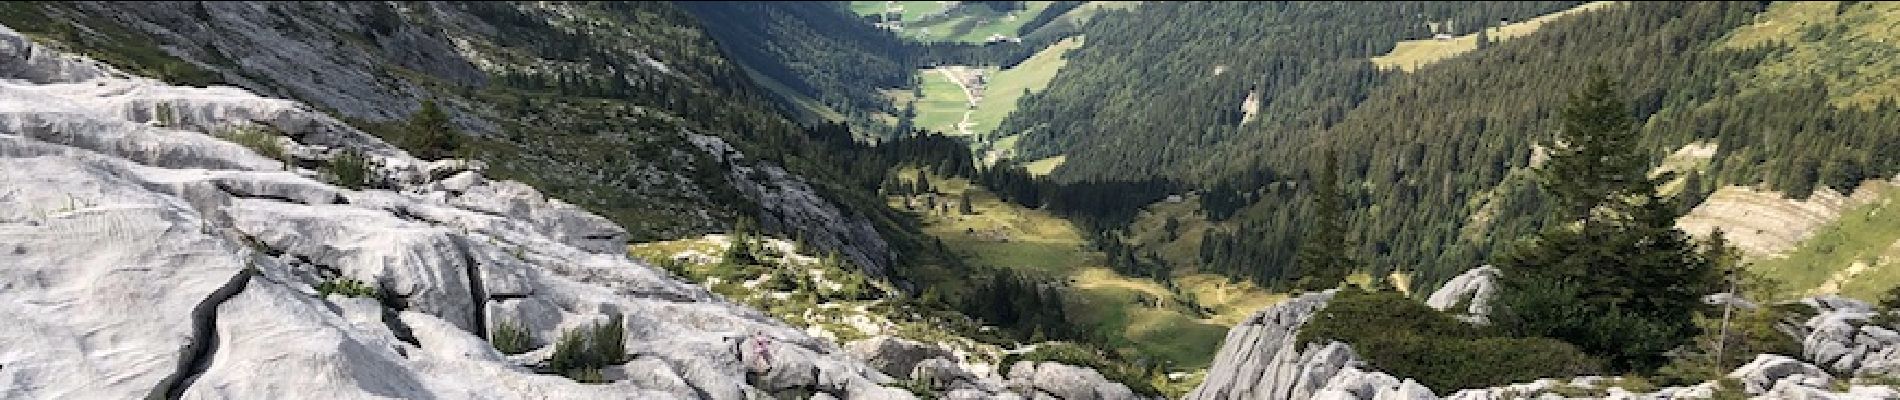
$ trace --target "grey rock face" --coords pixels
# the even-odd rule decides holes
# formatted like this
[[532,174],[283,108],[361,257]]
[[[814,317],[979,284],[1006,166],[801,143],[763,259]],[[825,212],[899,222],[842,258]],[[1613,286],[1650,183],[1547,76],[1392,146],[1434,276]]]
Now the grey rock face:
[[810,244],[822,249],[837,251],[852,264],[862,266],[869,276],[887,277],[894,253],[869,221],[851,214],[820,196],[817,191],[802,179],[775,165],[749,162],[746,156],[721,138],[695,134],[688,137],[692,143],[727,167],[727,177],[739,192],[763,208],[760,224],[767,229],[796,231]]
[[1109,381],[1095,370],[1056,363],[1021,361],[1011,366],[1008,374],[1009,378],[1007,385],[1018,394],[1028,398],[1042,398],[1066,400],[1127,400],[1140,398],[1124,385]]
[[[1332,298],[1333,292],[1306,294],[1264,309],[1230,331],[1204,383],[1184,398],[1191,399],[1439,399],[1432,390],[1412,380],[1373,371],[1345,343],[1311,343],[1296,347],[1297,330]],[[1893,344],[1900,334],[1882,327],[1865,325],[1873,309],[1863,302],[1831,296],[1803,300],[1821,312],[1805,324],[1806,332],[1794,332],[1805,338],[1807,358],[1821,365],[1839,365],[1856,374],[1880,373],[1891,366]],[[1821,367],[1787,356],[1764,354],[1728,375],[1743,382],[1748,395],[1769,399],[1900,399],[1900,392],[1885,386],[1849,386],[1846,392],[1833,392],[1833,375]],[[1442,398],[1464,400],[1563,399],[1556,391],[1590,390],[1603,392],[1613,399],[1699,399],[1714,396],[1717,385],[1714,381],[1683,387],[1669,387],[1646,393],[1633,393],[1617,388],[1603,388],[1611,378],[1581,377],[1569,379],[1545,379],[1497,387],[1461,390]],[[1449,307],[1465,295],[1485,292],[1482,282],[1495,279],[1495,270],[1467,272],[1432,296],[1435,307]]]
[[[468,92],[488,85],[491,74],[560,71],[606,75],[583,62],[543,58],[532,45],[517,45],[489,10],[445,2],[74,2],[56,7],[73,18],[109,22],[146,38],[169,55],[213,73],[227,83],[270,97],[295,99],[347,119],[384,122],[400,120],[418,111],[424,99],[436,101],[463,133],[495,137],[518,133],[506,114]],[[556,193],[580,202],[583,196],[631,198],[629,207],[677,219],[641,229],[678,233],[711,233],[745,213],[786,237],[805,237],[814,247],[839,253],[874,276],[886,277],[894,255],[868,218],[840,208],[801,178],[763,161],[748,164],[768,172],[757,182],[738,176],[697,180],[682,167],[708,158],[686,144],[666,150],[592,164],[538,154],[511,162],[511,171],[560,188]],[[596,40],[623,68],[614,72],[635,83],[689,81],[696,85],[712,85],[717,73],[659,58],[669,55],[649,52],[657,45],[630,40]],[[0,44],[0,51],[19,55],[0,66],[9,75],[36,82],[88,80],[106,73],[82,63],[59,63],[56,52],[27,49],[24,37]],[[596,11],[575,3],[519,2],[498,8],[539,20],[560,33],[613,36],[612,30],[588,30],[599,21],[582,18]],[[574,214],[557,212],[527,216],[545,229],[560,226],[577,230],[550,233],[565,240],[590,241],[581,248],[602,252],[615,251],[628,234]],[[292,126],[307,119],[246,118],[287,132],[299,144],[343,148],[362,142],[343,127]],[[629,141],[676,140],[680,131],[627,129],[587,143],[604,146],[626,146]],[[430,167],[414,171],[410,183],[431,181],[456,172]],[[729,185],[753,205],[716,203],[711,193],[724,193]],[[521,147],[539,153],[558,154],[560,146]],[[662,120],[675,119],[656,110],[641,117]],[[152,115],[150,104],[132,112]]]
[[947,350],[938,347],[904,339],[887,336],[878,336],[845,345],[847,351],[856,358],[863,360],[880,371],[895,378],[903,379],[912,378],[912,371],[918,368],[919,364],[927,360],[938,359],[951,359],[955,356]]
[[[0,31],[0,104],[0,242],[9,250],[0,253],[0,341],[34,352],[0,351],[0,398],[137,398],[168,393],[190,398],[760,398],[782,389],[813,390],[846,399],[910,399],[883,375],[830,344],[625,257],[617,227],[518,183],[485,180],[471,167],[442,182],[428,164],[295,102],[264,98],[236,88],[182,88],[123,74],[83,58],[50,55],[7,29]],[[621,315],[630,361],[604,373],[619,378],[611,384],[585,385],[524,367],[552,352],[548,345],[563,332],[605,320]],[[313,170],[270,159],[213,135],[219,128],[271,123],[284,131],[278,143],[320,165],[340,147],[364,152],[382,189],[355,190],[329,185]],[[518,356],[501,356],[486,339],[502,323],[523,327],[539,350]],[[348,278],[361,282],[381,299],[319,296],[316,287]],[[170,121],[154,121],[156,103],[176,114]]]
[[[1489,265],[1469,270],[1455,277],[1428,297],[1426,304],[1432,308],[1457,314],[1460,319],[1475,323],[1483,324],[1488,322],[1491,301],[1496,297],[1498,276],[1501,272],[1496,268]],[[1461,304],[1468,304],[1464,310],[1448,310]]]
[[[1335,371],[1343,365],[1309,365],[1301,360],[1302,350],[1296,348],[1297,329],[1330,300],[1334,292],[1329,291],[1298,296],[1258,312],[1230,330],[1215,357],[1205,381],[1184,399],[1298,399],[1310,397],[1332,374],[1319,371],[1329,369]],[[1320,349],[1309,347],[1308,351],[1317,353]]]
[[1818,367],[1784,356],[1763,353],[1750,362],[1738,368],[1727,375],[1742,382],[1746,391],[1750,393],[1764,393],[1775,387],[1785,380],[1790,380],[1801,386],[1816,387],[1824,387],[1833,380],[1832,376]]
[[1872,306],[1864,302],[1839,296],[1829,295],[1802,300],[1804,304],[1820,312],[1802,324],[1803,358],[1834,371],[1849,375],[1900,375],[1900,335],[1891,328],[1868,323],[1877,313]]

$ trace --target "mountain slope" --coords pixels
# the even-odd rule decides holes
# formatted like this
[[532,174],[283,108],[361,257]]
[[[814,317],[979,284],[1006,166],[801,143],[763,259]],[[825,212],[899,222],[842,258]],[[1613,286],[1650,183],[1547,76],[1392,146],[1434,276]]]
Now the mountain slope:
[[[71,50],[123,59],[135,70],[186,70],[208,82],[225,82],[269,95],[300,99],[429,159],[453,155],[487,161],[494,175],[524,182],[606,216],[625,227],[636,241],[672,238],[722,231],[739,219],[755,219],[766,229],[844,254],[852,263],[884,276],[893,262],[892,246],[879,230],[902,231],[868,194],[829,158],[841,152],[817,150],[826,146],[781,115],[698,28],[692,16],[665,3],[176,3],[13,3],[5,6],[0,21]],[[441,105],[459,132],[449,149],[433,149],[409,119],[426,99]],[[740,163],[787,170],[791,175],[757,174],[733,175],[720,158],[698,150],[689,132],[721,137],[735,149],[755,156]]]
[[[6,323],[0,337],[37,350],[0,353],[0,396],[30,398],[280,398],[284,397],[749,399],[823,396],[852,399],[909,399],[914,391],[964,398],[1016,398],[1035,393],[1057,393],[1069,398],[1137,399],[1131,390],[1089,369],[1031,358],[1009,366],[1007,379],[995,367],[961,363],[963,355],[883,336],[845,352],[840,346],[627,257],[627,230],[519,182],[490,179],[479,160],[424,160],[299,102],[263,97],[229,86],[177,87],[43,47],[0,25],[0,185],[0,261],[12,267],[0,273]],[[778,185],[801,184],[774,166],[745,163],[746,155],[715,136],[685,133],[696,150],[725,161],[726,173],[765,175]],[[811,189],[738,187],[749,191],[810,193]]]
[[[1384,52],[1399,40],[1430,36],[1424,20],[1455,20],[1464,32],[1500,17],[1522,18],[1568,7],[1570,2],[1474,3],[1397,2],[1393,3],[1289,3],[1268,5],[1233,3],[1149,3],[1125,13],[1104,13],[1083,30],[1090,44],[1070,57],[1075,67],[1059,73],[1046,92],[1028,98],[1024,108],[1002,123],[998,131],[1026,133],[1020,145],[1028,159],[1067,154],[1068,166],[1055,171],[1060,179],[1138,179],[1156,175],[1180,176],[1195,172],[1188,168],[1199,153],[1184,150],[1212,148],[1246,129],[1238,106],[1254,89],[1272,115],[1260,117],[1262,126],[1300,128],[1329,122],[1363,96],[1363,90],[1382,79],[1365,59]],[[1140,169],[1110,173],[1127,166],[1147,166]]]
[[[884,377],[825,342],[624,258],[624,229],[515,182],[487,180],[475,165],[457,160],[426,162],[296,102],[264,98],[230,87],[182,88],[130,76],[86,59],[67,58],[0,28],[0,71],[6,71],[0,106],[1,234],[10,249],[0,253],[7,298],[0,335],[37,350],[0,354],[7,397],[389,397],[746,398],[797,388],[851,396],[908,397]],[[528,367],[557,354],[554,343],[564,332],[605,320],[622,327],[628,359],[607,366],[613,385],[585,385]],[[506,357],[488,344],[505,325],[523,328],[536,352]],[[820,370],[833,380],[757,373],[791,368]],[[218,136],[266,132],[248,148]],[[361,288],[325,295],[335,285]]]
[[[1601,65],[1620,78],[1644,131],[1642,147],[1657,161],[1690,143],[1714,144],[1706,168],[1687,177],[1686,207],[1719,186],[1756,185],[1802,199],[1821,186],[1844,192],[1866,180],[1893,176],[1900,166],[1889,130],[1892,115],[1878,107],[1830,107],[1827,99],[1841,90],[1818,78],[1758,88],[1753,80],[1736,80],[1772,60],[1813,53],[1793,44],[1738,48],[1729,44],[1730,33],[1753,22],[1762,7],[1751,3],[1644,3],[1612,6],[1547,22],[1537,32],[1440,62],[1415,73],[1358,72],[1364,59],[1341,56],[1336,67],[1310,68],[1288,63],[1249,67],[1240,62],[1190,62],[1194,57],[1175,56],[1155,63],[1131,65],[1120,54],[1197,54],[1225,48],[1218,39],[1157,40],[1190,33],[1189,28],[1154,29],[1137,21],[1199,14],[1201,20],[1227,14],[1188,7],[1143,7],[1123,20],[1111,15],[1091,26],[1120,25],[1124,36],[1155,39],[1118,48],[1112,38],[1094,35],[1045,92],[1031,97],[1003,128],[1030,131],[1018,145],[1025,154],[1062,154],[1064,163],[1052,172],[1057,180],[1134,180],[1154,174],[1198,183],[1204,210],[1225,227],[1208,235],[1196,267],[1272,282],[1283,278],[1309,218],[1307,181],[1318,164],[1313,157],[1329,148],[1339,151],[1348,200],[1351,238],[1376,272],[1419,269],[1418,281],[1429,284],[1485,260],[1497,246],[1539,229],[1543,197],[1526,177],[1535,154],[1532,144],[1552,129],[1550,104],[1559,104],[1579,74]],[[1250,118],[1237,106],[1257,94],[1262,114]],[[1354,46],[1317,47],[1355,55]],[[1278,65],[1267,73],[1231,73]],[[1315,13],[1310,20],[1341,21]],[[1236,30],[1233,37],[1261,37]]]

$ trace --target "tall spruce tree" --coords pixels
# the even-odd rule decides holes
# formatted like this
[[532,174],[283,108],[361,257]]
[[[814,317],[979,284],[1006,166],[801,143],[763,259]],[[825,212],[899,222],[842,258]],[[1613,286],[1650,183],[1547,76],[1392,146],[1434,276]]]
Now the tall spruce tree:
[[1657,194],[1655,183],[1646,176],[1645,158],[1633,148],[1637,133],[1631,122],[1629,108],[1617,96],[1614,82],[1599,70],[1582,90],[1573,95],[1561,115],[1563,129],[1548,143],[1552,158],[1542,166],[1542,187],[1556,205],[1554,223],[1532,240],[1524,242],[1501,254],[1497,263],[1504,271],[1499,326],[1518,335],[1551,337],[1567,341],[1602,359],[1619,372],[1649,371],[1665,362],[1664,353],[1688,341],[1696,332],[1692,317],[1700,302],[1700,297],[1713,292],[1719,279],[1713,254],[1706,253],[1686,234],[1673,226],[1679,207]]
[[1316,171],[1312,187],[1314,223],[1307,228],[1308,232],[1297,253],[1297,276],[1290,277],[1299,289],[1318,290],[1336,286],[1360,265],[1347,252],[1352,246],[1346,238],[1346,223],[1343,210],[1344,196],[1337,181],[1338,166],[1336,153],[1329,149],[1326,153],[1322,168]]
[[1604,70],[1592,70],[1593,79],[1581,90],[1572,94],[1568,106],[1561,111],[1561,132],[1539,143],[1549,151],[1549,158],[1540,171],[1545,190],[1555,201],[1558,219],[1567,221],[1583,219],[1593,211],[1616,211],[1601,206],[1615,206],[1628,200],[1629,196],[1640,195],[1645,188],[1654,189],[1647,175],[1646,158],[1636,150],[1637,132],[1633,126],[1630,107],[1616,94],[1616,83],[1608,78]]

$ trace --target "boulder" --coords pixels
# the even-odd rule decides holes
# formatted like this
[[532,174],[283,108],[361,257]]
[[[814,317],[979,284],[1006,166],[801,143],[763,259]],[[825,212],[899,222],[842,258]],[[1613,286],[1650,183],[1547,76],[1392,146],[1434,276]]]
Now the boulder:
[[1092,369],[1051,362],[1041,362],[1019,361],[1009,371],[1009,387],[1019,393],[1032,398],[1047,398],[1065,400],[1128,400],[1140,398],[1124,385],[1107,380],[1098,372]]
[[846,344],[846,351],[855,357],[865,361],[874,368],[883,373],[899,379],[907,379],[912,377],[912,373],[922,361],[939,358],[954,359],[954,353],[936,346],[889,336],[878,336]]
[[[1496,296],[1500,271],[1494,267],[1487,265],[1478,268],[1474,268],[1454,277],[1428,297],[1426,304],[1432,308],[1457,314],[1460,318],[1472,323],[1487,323],[1491,302]],[[1461,304],[1467,304],[1463,310],[1448,310]]]
[[1307,352],[1296,347],[1297,329],[1332,298],[1335,291],[1327,291],[1301,295],[1259,311],[1229,330],[1209,369],[1206,380],[1183,398],[1208,400],[1240,398],[1270,400],[1310,398],[1331,376],[1319,373],[1329,368],[1335,371],[1343,365],[1313,367],[1311,360],[1304,357],[1318,354],[1320,344],[1310,344]]
[[1786,356],[1767,354],[1760,354],[1753,360],[1731,372],[1726,376],[1740,380],[1748,394],[1763,394],[1785,382],[1812,387],[1823,387],[1834,378],[1821,368]]

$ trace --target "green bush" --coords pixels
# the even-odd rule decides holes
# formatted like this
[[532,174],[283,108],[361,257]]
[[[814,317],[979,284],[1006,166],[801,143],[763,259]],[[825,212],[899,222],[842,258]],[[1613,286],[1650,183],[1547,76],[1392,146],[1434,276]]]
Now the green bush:
[[287,170],[290,165],[290,156],[278,140],[278,136],[267,127],[255,126],[248,126],[234,129],[226,132],[223,136],[228,140],[250,149],[267,158],[284,162]]
[[332,293],[354,298],[377,298],[377,290],[361,281],[347,277],[337,277],[321,282],[315,287],[318,292],[319,297],[326,297]]
[[908,379],[895,382],[897,386],[908,391],[918,398],[936,398],[936,394],[927,381],[920,379]]
[[1496,386],[1546,377],[1562,377],[1593,373],[1600,370],[1601,362],[1583,353],[1570,344],[1549,338],[1498,336],[1467,324],[1395,292],[1370,292],[1349,288],[1342,290],[1301,328],[1298,342],[1303,344],[1334,340],[1347,343],[1374,368],[1398,376],[1408,377],[1439,391]]
[[352,151],[347,151],[333,158],[325,167],[325,173],[334,184],[352,189],[362,188],[367,183],[370,167],[368,161],[359,153]]
[[563,332],[554,352],[547,361],[548,368],[559,374],[583,383],[603,383],[600,374],[600,368],[626,362],[626,354],[622,318],[615,314],[607,322]]
[[524,353],[533,349],[531,334],[519,325],[508,321],[500,321],[491,335],[491,343],[500,353],[512,355]]
[[[1798,309],[1792,311],[1785,307],[1763,307],[1752,310],[1734,309],[1725,339],[1722,335],[1720,311],[1712,311],[1712,315],[1698,315],[1693,319],[1701,332],[1686,349],[1657,371],[1657,379],[1666,385],[1689,385],[1720,378],[1732,369],[1748,362],[1757,354],[1802,354],[1802,345],[1792,337],[1780,331],[1776,325],[1807,319],[1798,315]],[[1723,348],[1721,360],[1716,360],[1717,347]]]
[[1897,286],[1883,293],[1874,308],[1875,314],[1868,322],[1880,326],[1892,328],[1900,325],[1900,317],[1896,317],[1896,313],[1900,311],[1900,286]]

